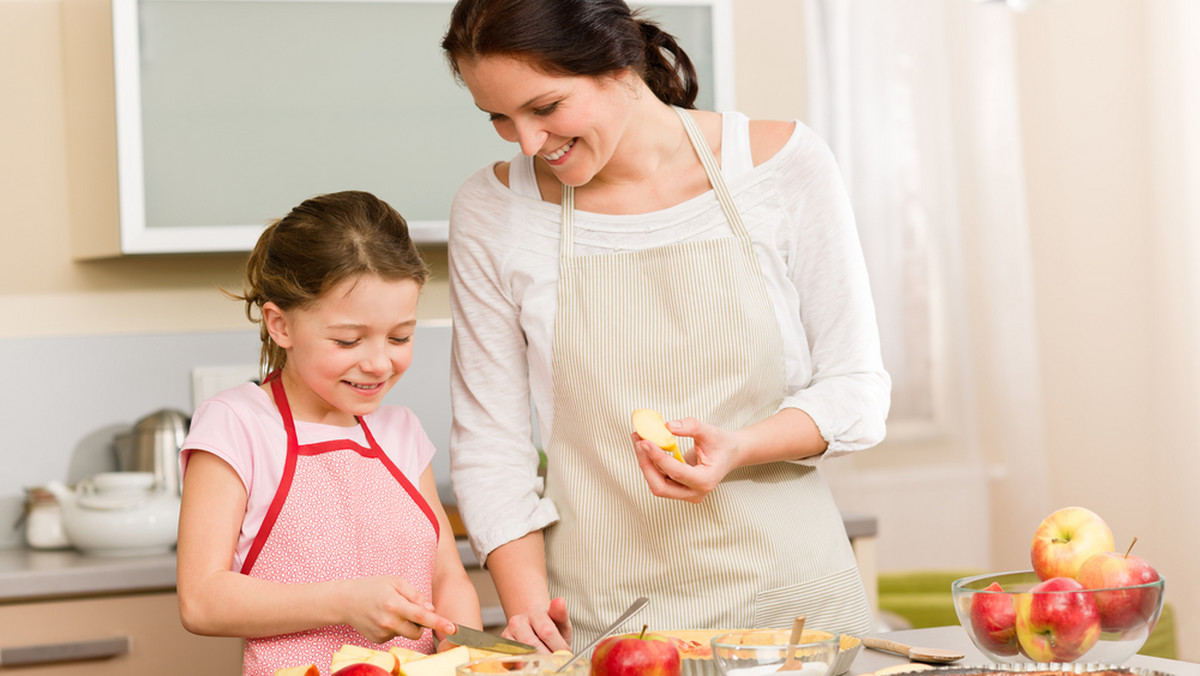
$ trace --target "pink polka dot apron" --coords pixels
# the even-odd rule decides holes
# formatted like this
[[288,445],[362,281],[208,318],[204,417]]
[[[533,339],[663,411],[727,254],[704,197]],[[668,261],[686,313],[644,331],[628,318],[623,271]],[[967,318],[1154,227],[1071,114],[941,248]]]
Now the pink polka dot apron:
[[[358,418],[369,447],[348,438],[300,445],[287,397],[279,378],[272,376],[269,382],[288,435],[287,458],[280,484],[260,530],[249,551],[241,573],[281,583],[306,583],[382,575],[399,575],[430,597],[439,528],[435,515],[423,496],[381,449],[362,418]],[[289,634],[246,639],[243,672],[249,676],[272,676],[277,668],[313,663],[327,675],[334,650],[348,643],[382,649],[398,645],[430,654],[436,646],[431,630],[426,629],[418,641],[396,638],[383,645],[374,644],[349,625],[337,625]]]

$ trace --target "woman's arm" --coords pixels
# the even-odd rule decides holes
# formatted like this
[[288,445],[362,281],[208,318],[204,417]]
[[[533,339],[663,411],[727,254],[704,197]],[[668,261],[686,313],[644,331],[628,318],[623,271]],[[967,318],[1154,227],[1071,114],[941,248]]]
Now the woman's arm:
[[[459,554],[450,522],[437,494],[436,483],[432,468],[428,467],[420,477],[420,491],[435,513],[440,527],[432,589],[434,606],[439,615],[469,627],[481,628],[482,623],[478,595],[465,570]],[[444,639],[444,632],[438,632],[438,639]]]
[[544,543],[541,531],[534,531],[521,538],[505,544],[494,550],[488,558],[488,569],[497,588],[508,622],[504,635],[515,640],[535,646],[545,651],[569,650],[572,632],[563,598],[550,599],[548,592]]
[[248,498],[240,478],[227,463],[210,453],[193,450],[190,454],[184,484],[179,531],[177,579],[181,620],[187,630],[201,635],[252,637],[280,634],[337,624],[349,624],[371,640],[380,643],[397,636],[419,639],[422,625],[448,632],[453,631],[452,623],[433,612],[432,603],[407,581],[395,575],[307,584],[282,584],[251,577],[230,569]]

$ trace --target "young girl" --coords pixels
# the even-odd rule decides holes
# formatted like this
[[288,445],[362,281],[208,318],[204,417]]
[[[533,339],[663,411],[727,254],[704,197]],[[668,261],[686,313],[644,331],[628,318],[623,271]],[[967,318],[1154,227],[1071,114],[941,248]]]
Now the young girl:
[[430,461],[435,450],[411,410],[380,404],[411,363],[418,296],[428,273],[398,212],[367,192],[344,192],[309,199],[264,231],[249,258],[243,299],[249,319],[261,325],[264,384],[247,383],[209,398],[196,412],[182,452],[184,483],[178,550],[178,591],[182,624],[196,634],[246,637],[243,673],[271,675],[278,668],[312,663],[327,674],[333,652],[346,642],[382,649],[395,645],[432,653],[440,637],[456,631],[455,622],[480,627],[479,601],[461,563],[446,515],[438,499]]

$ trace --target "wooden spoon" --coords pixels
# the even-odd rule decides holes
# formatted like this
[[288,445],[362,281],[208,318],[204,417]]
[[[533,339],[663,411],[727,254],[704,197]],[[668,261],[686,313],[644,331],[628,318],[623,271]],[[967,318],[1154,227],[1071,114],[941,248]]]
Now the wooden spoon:
[[803,668],[803,663],[797,662],[795,653],[790,646],[801,643],[804,627],[806,620],[806,615],[800,615],[795,618],[789,640],[788,654],[784,664],[778,671],[786,671],[799,670]]
[[865,646],[875,650],[897,654],[908,658],[913,661],[934,664],[940,664],[956,662],[964,658],[963,654],[951,651],[933,648],[915,647],[891,640],[868,636],[862,636],[862,641]]

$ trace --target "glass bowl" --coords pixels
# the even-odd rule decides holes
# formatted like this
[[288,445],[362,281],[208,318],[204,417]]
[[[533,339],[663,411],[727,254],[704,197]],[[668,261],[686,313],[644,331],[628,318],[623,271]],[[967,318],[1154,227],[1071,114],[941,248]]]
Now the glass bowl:
[[530,654],[488,658],[461,664],[456,667],[456,676],[479,676],[485,674],[500,674],[532,676],[549,676],[556,673],[565,676],[589,676],[589,659],[582,658],[576,661],[563,671],[556,671],[573,656],[565,653],[532,653]]
[[713,638],[711,642],[713,658],[719,672],[727,676],[753,676],[781,671],[798,670],[802,668],[803,676],[832,676],[831,670],[836,660],[839,648],[839,636],[828,632],[806,630],[801,637],[802,643],[789,644],[791,631],[766,629],[726,633]]
[[[979,575],[955,580],[950,587],[959,622],[977,648],[995,663],[1094,663],[1119,666],[1140,650],[1156,624],[1162,609],[1165,580],[1161,577],[1155,582],[1126,587],[1099,589],[1069,589],[1049,591],[1030,591],[1042,580],[1032,570]],[[1000,590],[987,589],[994,583],[999,584]]]

